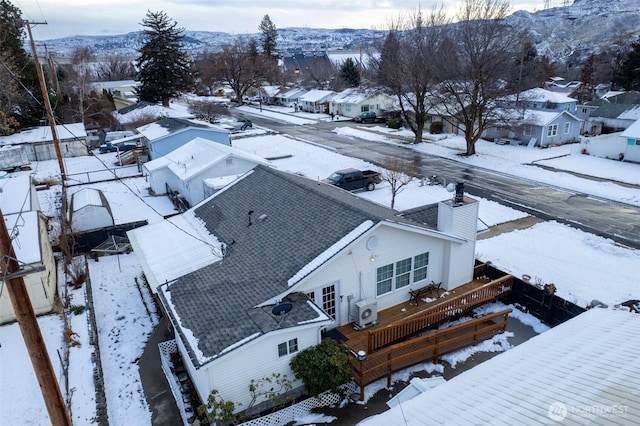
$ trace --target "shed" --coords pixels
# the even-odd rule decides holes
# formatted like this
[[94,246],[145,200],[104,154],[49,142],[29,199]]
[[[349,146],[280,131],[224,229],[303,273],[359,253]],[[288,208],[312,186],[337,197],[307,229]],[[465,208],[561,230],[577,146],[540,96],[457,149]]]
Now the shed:
[[70,219],[71,227],[74,232],[82,232],[115,225],[111,209],[105,196],[100,190],[91,188],[84,188],[73,194],[70,209]]

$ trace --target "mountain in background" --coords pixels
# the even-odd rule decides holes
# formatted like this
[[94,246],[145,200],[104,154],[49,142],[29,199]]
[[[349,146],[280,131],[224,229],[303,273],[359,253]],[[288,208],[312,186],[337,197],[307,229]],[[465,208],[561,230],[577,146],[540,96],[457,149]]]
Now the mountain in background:
[[[611,52],[638,39],[640,32],[640,0],[575,0],[571,6],[552,8],[535,12],[517,11],[507,18],[513,25],[531,33],[539,55],[547,55],[553,62],[566,63],[570,62],[579,63],[590,55]],[[282,28],[278,31],[278,49],[287,52],[366,49],[385,36],[386,31],[358,29],[336,29]],[[98,57],[106,57],[114,53],[135,58],[142,43],[142,31],[120,35],[102,36],[78,36],[44,41],[50,53],[58,57],[67,57],[78,47],[90,46]],[[238,35],[219,32],[185,31],[184,47],[193,53],[199,53],[205,50],[217,51],[222,44],[232,44]],[[259,33],[241,35],[245,38],[260,37]]]

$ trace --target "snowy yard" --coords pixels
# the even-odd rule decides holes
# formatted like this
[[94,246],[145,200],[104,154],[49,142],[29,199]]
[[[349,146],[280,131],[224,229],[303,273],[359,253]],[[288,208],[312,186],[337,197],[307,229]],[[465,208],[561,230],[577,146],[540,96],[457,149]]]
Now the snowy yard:
[[[527,274],[546,283],[554,283],[560,296],[584,307],[595,298],[611,306],[632,298],[640,299],[640,285],[637,280],[640,252],[616,244],[612,241],[554,222],[544,222],[528,228],[480,240],[476,244],[476,257],[516,276]],[[134,254],[105,257],[89,263],[107,397],[110,425],[150,425],[152,418],[141,387],[136,361],[140,357],[148,336],[157,323],[157,315],[141,283],[142,268]],[[472,165],[504,171],[526,178],[640,206],[640,190],[608,182],[601,182],[577,177],[562,170],[587,174],[636,185],[640,184],[640,166],[583,155],[576,153],[571,145],[541,149],[495,144],[482,141],[477,144],[477,155],[471,158],[459,158],[456,154],[464,149],[464,141],[460,136],[445,135],[414,147],[418,151],[455,159]],[[17,324],[0,326],[0,385],[4,391],[0,403],[0,417],[3,423],[40,425],[47,423],[47,414]],[[233,140],[233,147],[264,157],[286,157],[272,162],[278,169],[303,175],[313,179],[324,178],[337,169],[348,167],[376,169],[374,165],[338,154],[331,150],[293,140],[284,135],[264,135],[254,127],[255,136]],[[145,219],[154,224],[175,210],[167,197],[151,197],[148,192],[149,184],[143,176],[115,181],[87,185],[103,190],[113,210],[117,224]],[[95,398],[86,311],[72,317],[72,328],[80,345],[70,348],[69,385],[73,421],[78,425],[92,424],[95,413]],[[395,209],[402,210],[443,200],[451,196],[442,186],[423,185],[414,179],[397,197]],[[57,314],[38,318],[54,367],[62,380],[59,351],[63,351],[63,322]],[[479,230],[527,216],[521,212],[481,198]],[[115,153],[64,160],[69,175],[113,166]],[[398,141],[389,137],[390,129],[368,126],[365,130],[343,128],[338,132],[391,144]],[[302,125],[329,118],[323,115],[270,111],[264,109],[262,115],[272,115],[296,125]],[[53,185],[50,190],[38,192],[43,213],[55,217],[60,188]],[[56,160],[33,164],[35,180],[54,178],[58,173]],[[383,183],[375,191],[358,194],[372,201],[389,206],[391,196],[388,185]],[[502,343],[492,340],[477,346],[477,350],[505,350]],[[85,305],[84,287],[71,293],[74,305]],[[455,364],[472,355],[468,350],[448,356],[448,361]],[[513,314],[544,332],[544,326],[521,313]],[[367,397],[385,385],[367,387]],[[248,114],[260,114],[256,108],[241,107]],[[442,366],[422,365],[416,368],[437,370]],[[544,170],[534,164],[553,167],[559,171]],[[406,371],[396,379],[406,379],[412,371]]]

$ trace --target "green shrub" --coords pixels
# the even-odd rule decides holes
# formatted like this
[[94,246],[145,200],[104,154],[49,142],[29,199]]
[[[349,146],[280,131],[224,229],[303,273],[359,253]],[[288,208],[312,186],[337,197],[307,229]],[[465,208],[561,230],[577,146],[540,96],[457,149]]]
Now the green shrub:
[[291,360],[290,365],[295,377],[302,380],[308,393],[313,396],[317,396],[325,391],[329,391],[344,396],[344,392],[341,388],[341,386],[351,381],[351,374],[352,368],[349,359],[349,349],[344,345],[338,343],[332,339],[325,339],[319,345],[303,350]]
[[432,122],[430,126],[430,133],[433,134],[441,134],[443,131],[443,123],[439,121],[434,121],[436,122]]
[[387,122],[387,126],[390,128],[394,129],[398,129],[402,127],[402,119],[398,117],[392,117],[394,118],[390,118]]
[[76,315],[80,315],[81,314],[85,311],[86,307],[83,305],[71,305],[70,308],[70,312]]

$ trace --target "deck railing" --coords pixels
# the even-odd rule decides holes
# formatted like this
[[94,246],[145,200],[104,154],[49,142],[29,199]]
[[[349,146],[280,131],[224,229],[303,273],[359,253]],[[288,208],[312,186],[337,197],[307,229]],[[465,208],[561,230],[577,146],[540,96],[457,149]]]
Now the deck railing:
[[390,324],[384,327],[379,327],[368,331],[367,342],[367,352],[370,353],[390,345],[413,337],[427,329],[435,327],[447,321],[464,314],[481,305],[504,296],[511,291],[513,284],[513,278],[510,274],[471,290],[446,299],[427,308],[412,318],[407,319]]
[[505,331],[508,323],[508,316],[512,309],[502,311],[487,315],[403,342],[395,344],[375,352],[367,354],[366,359],[360,359],[356,353],[351,353],[350,358],[353,369],[352,373],[355,381],[360,387],[360,399],[364,400],[364,389],[366,385],[387,376],[387,387],[391,387],[391,377],[393,373],[423,362],[433,361],[437,362],[440,356],[477,343]]

